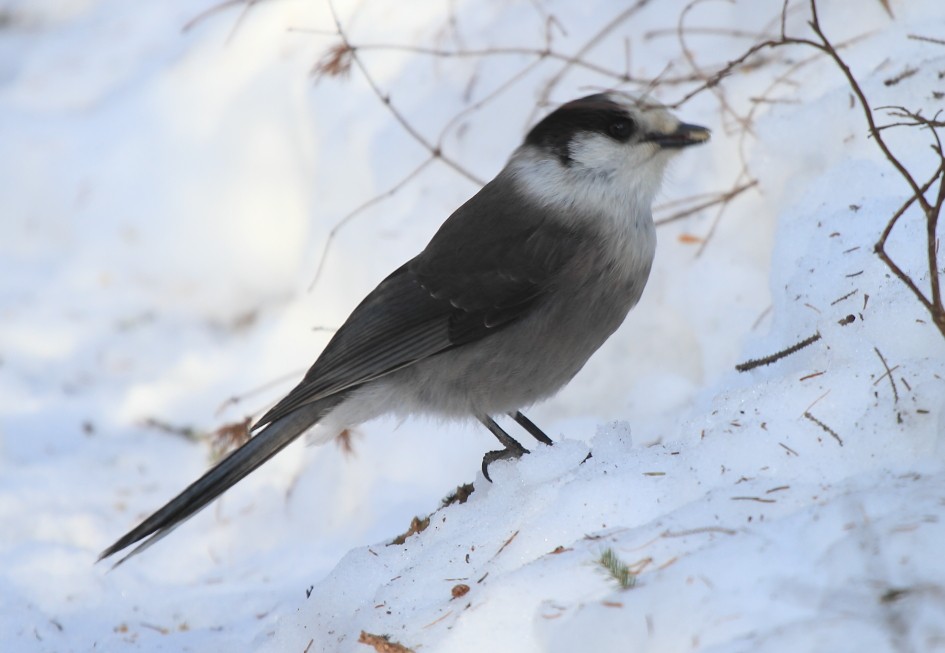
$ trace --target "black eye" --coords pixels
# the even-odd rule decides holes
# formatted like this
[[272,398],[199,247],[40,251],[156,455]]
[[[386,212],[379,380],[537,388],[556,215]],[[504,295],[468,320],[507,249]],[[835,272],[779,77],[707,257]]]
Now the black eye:
[[616,118],[608,127],[608,132],[611,137],[621,142],[626,142],[633,134],[635,126],[632,120],[628,118]]

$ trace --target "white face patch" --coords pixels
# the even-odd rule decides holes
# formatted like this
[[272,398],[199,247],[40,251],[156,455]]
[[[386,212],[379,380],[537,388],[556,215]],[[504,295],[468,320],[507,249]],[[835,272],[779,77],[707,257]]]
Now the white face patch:
[[648,134],[672,134],[681,123],[662,107],[647,107],[618,94],[609,94],[609,98],[623,107],[636,126],[636,133],[625,143],[597,131],[577,131],[568,143],[568,161],[536,145],[524,145],[514,153],[505,171],[517,188],[533,201],[548,207],[551,218],[599,230],[605,249],[602,253],[629,274],[643,265],[649,266],[655,250],[655,230],[651,215],[652,202],[661,185],[666,166],[678,149],[668,149],[643,139]]
[[586,212],[603,213],[611,218],[630,217],[625,215],[629,211],[649,217],[650,206],[661,184],[666,165],[678,150],[662,148],[656,143],[641,141],[641,135],[672,134],[678,127],[680,122],[662,107],[649,106],[612,92],[607,98],[622,106],[635,125],[636,134],[625,143],[597,131],[575,132],[568,144],[568,163],[539,147],[527,144],[514,153],[507,167],[519,187],[531,197],[543,203],[569,208],[584,207]]
[[575,180],[586,178],[604,178],[609,180],[613,187],[610,191],[601,187],[600,192],[609,192],[619,195],[632,194],[634,205],[649,207],[662,182],[663,174],[672,154],[654,143],[621,143],[600,133],[584,133],[575,136],[570,145],[572,163],[561,172]]

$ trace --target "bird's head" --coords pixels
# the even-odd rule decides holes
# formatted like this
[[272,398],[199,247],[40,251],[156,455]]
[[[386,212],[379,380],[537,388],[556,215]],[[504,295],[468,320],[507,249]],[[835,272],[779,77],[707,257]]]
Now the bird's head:
[[647,213],[661,182],[666,165],[675,153],[688,146],[707,142],[711,133],[704,127],[681,122],[661,106],[619,92],[606,92],[592,95],[566,103],[545,117],[529,131],[523,144],[512,157],[509,165],[520,187],[529,195],[550,204],[584,207],[603,203],[605,209],[621,205],[631,209],[644,209]]

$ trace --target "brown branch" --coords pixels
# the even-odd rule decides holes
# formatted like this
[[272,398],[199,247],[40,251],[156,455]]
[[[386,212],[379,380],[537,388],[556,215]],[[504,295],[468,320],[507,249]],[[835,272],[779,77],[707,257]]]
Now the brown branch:
[[941,45],[945,45],[945,40],[925,36],[910,34],[907,37],[908,39],[913,40],[923,41],[937,44]]
[[898,366],[891,369],[884,357],[881,353],[878,348],[874,346],[874,351],[881,361],[886,371],[884,375],[880,377],[874,382],[874,386],[882,380],[883,378],[888,377],[891,385],[894,397],[894,403],[898,403],[899,399],[898,391],[892,373]]
[[742,185],[738,185],[726,192],[715,195],[712,199],[702,202],[689,208],[678,211],[666,217],[655,220],[655,226],[661,226],[682,219],[703,210],[720,204],[725,205],[742,193],[747,190],[754,187],[759,183],[756,179]]
[[[236,405],[249,398],[260,393],[268,391],[269,389],[290,381],[295,381],[305,372],[305,368],[300,368],[274,379],[241,394],[233,395],[222,402],[214,414],[217,418],[226,410],[232,406]],[[265,409],[259,409],[252,412],[251,415],[261,415]]]
[[[553,89],[558,85],[570,69],[583,59],[586,54],[599,44],[602,40],[622,23],[631,17],[651,1],[649,0],[637,0],[633,5],[618,14],[610,20],[584,43],[573,56],[567,58],[563,67],[546,82],[539,96],[538,106],[546,105]],[[534,111],[529,121],[530,123],[535,119]]]
[[823,31],[819,19],[816,0],[810,0],[812,18],[809,24],[814,32],[820,40],[820,44],[809,41],[808,43],[828,55],[843,73],[851,89],[859,101],[869,128],[870,133],[888,160],[899,172],[912,189],[924,211],[928,212],[930,208],[913,177],[905,167],[891,151],[883,139],[881,133],[877,128],[869,102],[852,72]]
[[788,41],[776,39],[771,39],[752,46],[741,55],[730,61],[710,76],[704,78],[704,82],[675,102],[668,104],[668,108],[677,109],[696,96],[719,85],[724,79],[730,75],[740,66],[756,54],[766,49],[779,47],[785,45]]
[[330,231],[323,246],[315,274],[308,288],[310,293],[320,278],[323,271],[329,249],[339,231],[360,214],[381,201],[394,195],[419,174],[437,158],[430,156],[387,190],[371,198],[363,203],[336,222]]
[[[914,195],[907,199],[899,209],[892,216],[884,229],[879,241],[874,246],[874,251],[887,266],[913,293],[919,301],[928,311],[932,312],[934,306],[925,295],[915,284],[911,277],[902,270],[889,256],[885,250],[885,245],[895,225],[902,216],[916,200]],[[931,179],[921,188],[923,193],[927,190],[943,172],[941,165],[935,176]]]
[[819,332],[793,345],[768,356],[757,359],[753,359],[737,365],[735,369],[739,372],[745,372],[758,367],[768,365],[788,356],[814,343],[821,339],[821,335]]
[[[851,90],[858,98],[868,125],[870,135],[890,163],[900,174],[912,190],[912,196],[892,217],[874,249],[881,259],[912,292],[929,311],[933,321],[941,333],[945,337],[945,307],[942,303],[937,254],[937,227],[945,197],[945,157],[936,127],[940,126],[935,119],[929,120],[916,113],[903,109],[901,114],[913,120],[914,126],[930,129],[935,143],[933,148],[938,154],[940,161],[938,168],[926,184],[920,186],[913,175],[893,153],[884,140],[881,127],[877,126],[873,112],[863,91],[850,69],[822,30],[817,12],[816,0],[811,0],[812,19],[809,24],[822,43],[816,47],[830,56],[846,77]],[[926,220],[926,256],[930,280],[930,298],[926,298],[909,275],[905,274],[891,259],[885,251],[885,243],[896,222],[913,202],[918,202]],[[934,204],[929,202],[924,193],[939,180],[939,188]]]
[[[378,50],[389,51],[399,51],[442,58],[482,58],[498,56],[530,56],[535,58],[536,63],[548,59],[560,61],[596,73],[616,79],[630,81],[626,73],[621,73],[598,64],[573,57],[549,48],[505,47],[494,47],[479,49],[460,49],[452,50],[437,48],[431,48],[406,44],[381,43],[359,44],[356,48],[360,51]],[[679,79],[676,83],[682,83],[693,80],[688,79]]]
[[235,36],[237,32],[254,6],[266,0],[225,0],[199,13],[181,27],[181,32],[185,33],[189,31],[202,21],[217,13],[238,5],[244,5],[236,19],[230,31],[227,36],[225,43],[229,44]]
[[[735,38],[742,38],[756,41],[767,37],[759,32],[752,32],[735,28],[701,27],[688,27],[686,31],[690,34],[720,36]],[[643,34],[644,39],[649,40],[661,37],[678,36],[678,28],[663,28],[648,31]]]
[[486,105],[507,91],[523,79],[541,63],[541,60],[535,60],[526,66],[497,87],[491,92],[476,102],[468,106],[459,112],[444,125],[437,142],[439,148],[441,147],[447,133],[458,123],[465,117],[475,112],[480,110]]
[[383,93],[357,52],[357,48],[351,44],[343,27],[332,0],[327,1],[335,24],[338,31],[338,35],[352,60],[364,77],[372,91],[391,113],[394,118],[409,135],[424,148],[428,150],[431,156],[438,159],[478,186],[482,186],[485,182],[447,155],[427,140],[406,118],[393,103],[389,94]]
[[[874,250],[891,271],[910,289],[928,311],[940,332],[945,336],[945,307],[942,302],[937,253],[938,243],[937,232],[939,217],[945,201],[945,155],[936,128],[941,126],[936,116],[930,120],[916,113],[900,108],[899,116],[910,118],[910,122],[903,125],[929,129],[935,142],[933,149],[939,156],[940,164],[928,182],[921,186],[909,170],[895,155],[883,138],[882,130],[891,126],[877,126],[873,109],[854,74],[825,33],[820,22],[816,0],[810,0],[811,19],[807,22],[818,40],[789,37],[785,33],[787,1],[782,11],[782,38],[757,43],[716,73],[674,105],[678,106],[697,94],[718,85],[724,77],[761,50],[789,45],[802,45],[810,47],[828,56],[841,71],[862,109],[870,136],[876,143],[889,163],[893,166],[911,189],[913,195],[891,218]],[[893,228],[901,216],[914,202],[918,203],[926,218],[926,256],[930,280],[930,297],[926,297],[911,277],[895,264],[885,251],[885,244]],[[934,204],[930,202],[925,194],[937,180],[940,184]],[[719,97],[724,109],[739,121],[738,116],[728,109],[723,97]],[[688,52],[681,36],[684,53],[696,68],[694,60]],[[693,0],[683,13],[684,14],[699,0]]]
[[817,425],[823,430],[832,436],[837,441],[840,446],[843,446],[843,441],[837,432],[820,420],[814,416],[807,410],[803,415],[803,416]]

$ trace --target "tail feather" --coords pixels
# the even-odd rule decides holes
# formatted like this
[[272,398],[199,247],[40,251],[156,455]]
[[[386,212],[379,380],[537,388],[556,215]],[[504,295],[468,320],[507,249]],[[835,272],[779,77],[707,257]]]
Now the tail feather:
[[327,412],[341,401],[342,397],[334,396],[299,408],[283,418],[269,424],[259,433],[216,465],[165,505],[102,552],[98,560],[106,558],[140,541],[139,545],[116,563],[116,567],[131,557],[151,546],[198,512],[281,450],[321,419]]

